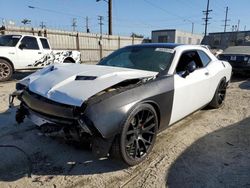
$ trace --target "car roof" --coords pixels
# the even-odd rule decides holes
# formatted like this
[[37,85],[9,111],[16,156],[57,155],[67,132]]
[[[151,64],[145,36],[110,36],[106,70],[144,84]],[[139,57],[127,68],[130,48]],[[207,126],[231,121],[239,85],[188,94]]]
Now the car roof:
[[34,35],[24,34],[7,34],[5,35],[0,35],[3,36],[18,36],[25,37],[23,36],[32,37],[41,38],[45,38],[46,40],[46,37]]
[[167,48],[174,49],[175,47],[183,45],[184,44],[169,43],[143,43],[141,44],[131,45],[127,47],[135,47],[133,46],[142,47],[155,47],[162,48],[160,47],[164,48]]
[[127,46],[128,47],[149,47],[162,48],[166,48],[173,49],[178,50],[176,49],[181,50],[181,49],[184,50],[199,50],[203,49],[204,50],[208,50],[208,48],[206,46],[202,45],[196,45],[186,44],[170,43],[141,43],[143,44],[139,44]]

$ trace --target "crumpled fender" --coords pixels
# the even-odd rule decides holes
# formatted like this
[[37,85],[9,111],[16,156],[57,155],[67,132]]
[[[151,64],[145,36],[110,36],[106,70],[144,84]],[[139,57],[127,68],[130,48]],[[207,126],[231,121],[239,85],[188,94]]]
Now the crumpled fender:
[[136,87],[120,92],[115,93],[111,96],[101,98],[97,102],[89,103],[84,113],[92,123],[102,136],[104,138],[109,138],[117,134],[121,131],[123,123],[128,115],[130,110],[140,103],[151,103],[158,113],[160,125],[159,124],[159,129],[162,129],[168,125],[170,120],[173,102],[174,88],[174,81],[173,76],[166,76],[157,78],[155,80],[149,81]]

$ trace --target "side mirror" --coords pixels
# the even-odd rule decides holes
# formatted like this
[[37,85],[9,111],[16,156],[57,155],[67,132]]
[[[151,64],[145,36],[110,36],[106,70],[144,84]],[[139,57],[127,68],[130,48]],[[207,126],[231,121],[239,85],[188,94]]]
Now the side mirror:
[[27,45],[22,43],[19,45],[19,49],[23,50],[23,49],[27,48]]
[[186,70],[182,76],[185,78],[186,77],[191,73],[195,71],[197,67],[196,68],[196,63],[193,61],[191,61],[191,63],[190,61],[186,67]]

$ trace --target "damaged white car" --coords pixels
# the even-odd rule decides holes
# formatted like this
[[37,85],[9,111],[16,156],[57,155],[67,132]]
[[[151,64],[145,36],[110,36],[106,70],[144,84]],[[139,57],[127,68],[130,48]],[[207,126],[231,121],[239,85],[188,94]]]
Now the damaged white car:
[[163,130],[186,116],[207,105],[214,108],[218,108],[222,105],[226,95],[226,89],[230,79],[232,68],[228,62],[220,61],[208,50],[202,46],[192,45],[162,44],[140,44],[126,47],[118,50],[102,60],[96,65],[63,64],[50,66],[39,71],[21,80],[16,86],[17,90],[10,99],[10,104],[16,95],[21,102],[16,114],[16,121],[21,124],[26,116],[48,133],[54,133],[63,131],[67,138],[86,139],[91,142],[92,151],[99,156],[115,155],[121,157],[128,165],[135,165],[145,159],[152,149],[158,132]]

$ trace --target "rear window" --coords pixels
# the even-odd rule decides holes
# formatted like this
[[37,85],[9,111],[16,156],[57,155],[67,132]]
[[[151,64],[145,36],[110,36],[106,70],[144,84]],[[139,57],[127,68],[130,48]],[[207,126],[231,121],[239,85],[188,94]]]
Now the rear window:
[[42,44],[43,49],[50,49],[50,47],[47,40],[48,39],[40,38],[40,40]]
[[208,65],[211,60],[210,57],[204,52],[199,50],[197,51],[199,55],[199,56],[204,67],[207,66],[207,63]]
[[12,47],[16,46],[16,45],[20,39],[21,37],[21,35],[2,35],[4,36],[0,36],[0,46],[5,46]]

